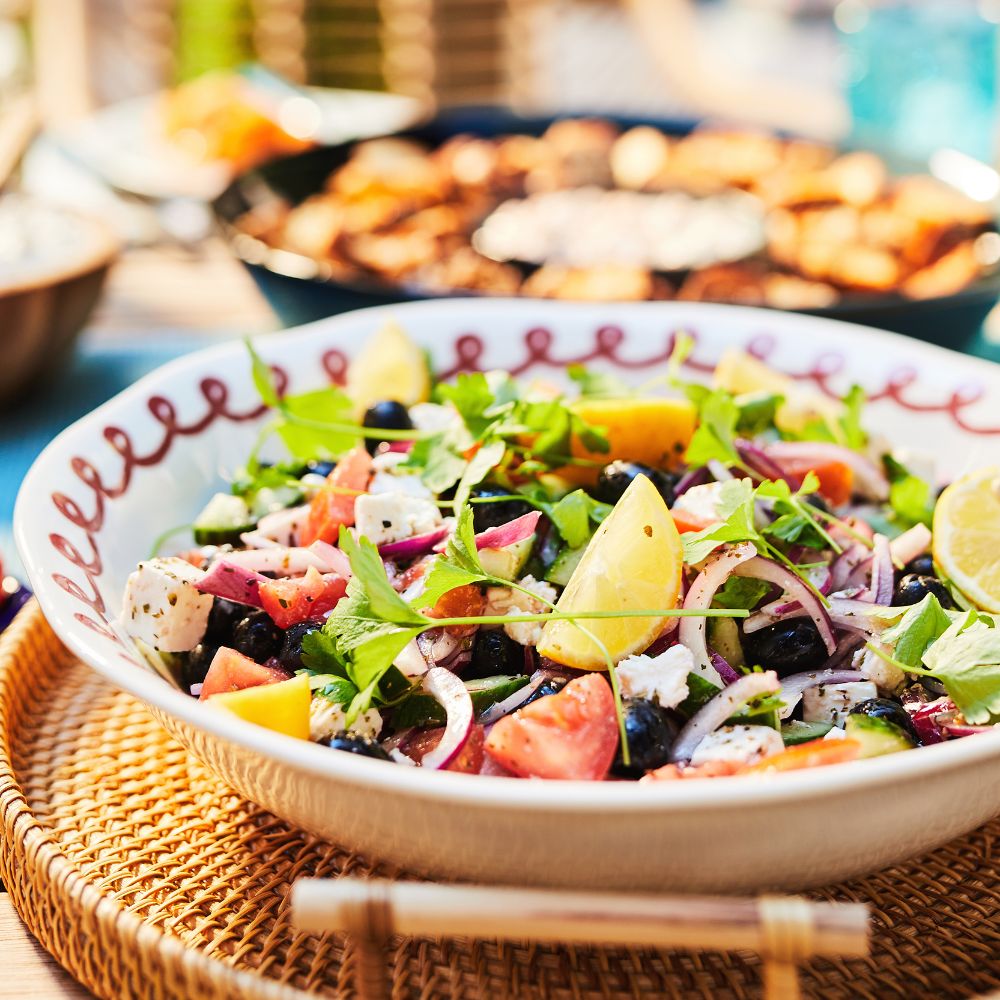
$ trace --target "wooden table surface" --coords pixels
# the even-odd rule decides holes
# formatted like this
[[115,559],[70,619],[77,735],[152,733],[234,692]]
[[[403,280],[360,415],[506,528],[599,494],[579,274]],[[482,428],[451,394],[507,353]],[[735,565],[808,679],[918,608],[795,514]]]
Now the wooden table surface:
[[[275,329],[276,319],[248,276],[219,243],[208,242],[196,256],[167,247],[132,250],[124,256],[111,273],[105,294],[84,336],[84,343],[129,342],[141,337],[183,335],[209,344],[226,337],[241,336]],[[8,896],[0,890],[0,956],[6,965],[0,979],[0,1000],[71,1000],[91,996],[46,953],[21,922]]]

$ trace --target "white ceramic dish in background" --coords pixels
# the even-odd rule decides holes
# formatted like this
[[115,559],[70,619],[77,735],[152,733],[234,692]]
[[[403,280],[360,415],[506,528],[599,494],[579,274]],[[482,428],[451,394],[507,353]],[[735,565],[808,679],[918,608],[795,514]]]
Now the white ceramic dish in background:
[[[114,622],[125,578],[161,531],[189,519],[248,451],[260,421],[243,346],[235,342],[181,359],[147,377],[64,432],[43,453],[23,483],[15,518],[18,547],[46,616],[68,647],[113,682],[144,700],[164,726],[241,793],[292,822],[357,850],[430,874],[509,883],[605,888],[729,891],[802,887],[864,873],[945,842],[1000,813],[1000,731],[878,759],[767,778],[726,779],[654,785],[523,781],[414,770],[348,755],[272,733],[201,705],[143,668]],[[735,307],[674,303],[600,305],[473,299],[409,304],[357,312],[259,340],[260,352],[287,372],[293,389],[312,387],[342,373],[345,360],[387,316],[393,316],[432,353],[437,371],[479,365],[552,378],[568,360],[583,360],[639,381],[662,369],[674,330],[685,328],[698,338],[692,367],[710,367],[728,345],[747,347],[804,381],[836,392],[859,380],[873,397],[866,414],[870,426],[896,442],[936,453],[945,477],[1000,458],[1000,367],[887,334],[824,320]]]
[[[232,170],[225,162],[194,163],[164,137],[160,127],[159,94],[153,94],[115,103],[53,134],[61,148],[118,190],[151,199],[190,198],[207,202],[219,195],[232,178]],[[387,93],[312,87],[304,90],[319,108],[322,119],[315,137],[318,144],[327,145],[389,133],[411,124],[421,113],[423,106],[413,98]]]

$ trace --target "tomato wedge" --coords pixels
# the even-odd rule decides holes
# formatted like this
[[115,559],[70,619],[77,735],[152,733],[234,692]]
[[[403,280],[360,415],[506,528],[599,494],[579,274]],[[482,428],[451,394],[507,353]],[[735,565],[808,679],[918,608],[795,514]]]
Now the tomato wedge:
[[213,658],[199,694],[199,700],[204,700],[212,695],[239,690],[266,684],[271,684],[288,680],[291,676],[283,670],[259,664],[248,657],[228,647],[220,647]]
[[[476,724],[470,731],[467,740],[458,754],[445,769],[449,771],[479,774],[484,764],[484,727]],[[439,744],[445,730],[441,727],[422,731],[417,734],[406,744],[405,755],[418,763]]]
[[853,492],[854,473],[850,466],[840,461],[812,462],[799,460],[793,461],[782,459],[781,466],[788,474],[803,479],[809,471],[813,472],[819,481],[819,494],[833,506],[840,506],[849,502]]
[[700,518],[692,514],[681,509],[672,509],[670,513],[679,534],[700,531],[712,524],[717,523],[706,519]]
[[486,751],[495,762],[519,777],[534,777],[554,779],[600,780],[606,777],[615,756],[619,737],[613,697],[607,679],[597,672],[573,679],[558,693],[543,697],[495,723],[486,741]]
[[861,744],[856,740],[846,738],[835,740],[820,739],[801,744],[742,768],[738,774],[780,772],[803,769],[857,760],[861,752]]
[[[425,612],[430,618],[475,617],[483,614],[486,606],[486,597],[477,585],[468,584],[453,589],[442,595],[432,609]],[[465,638],[475,633],[478,626],[474,624],[449,626],[445,631],[457,638]]]
[[262,607],[279,628],[286,629],[295,624],[320,617],[333,608],[346,593],[347,579],[336,574],[320,574],[314,567],[310,567],[304,576],[293,578],[280,578],[260,583],[259,590]]
[[300,545],[306,546],[317,540],[336,543],[341,525],[350,526],[354,524],[354,507],[357,494],[366,491],[372,470],[372,460],[365,447],[359,446],[344,455],[329,475],[325,483],[310,502],[310,510],[305,524],[300,528],[298,541]]

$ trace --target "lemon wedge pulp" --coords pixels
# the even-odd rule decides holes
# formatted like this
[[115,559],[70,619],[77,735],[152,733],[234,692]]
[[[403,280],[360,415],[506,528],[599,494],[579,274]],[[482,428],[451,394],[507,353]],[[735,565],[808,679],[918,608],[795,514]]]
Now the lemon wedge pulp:
[[[665,502],[647,477],[637,475],[607,519],[598,528],[558,602],[558,611],[565,613],[676,608],[680,591],[683,553],[680,537]],[[614,662],[647,648],[662,632],[667,617],[623,618],[589,619],[579,623],[604,644]],[[596,643],[571,621],[550,621],[544,626],[537,652],[559,663],[579,669],[607,669],[604,657]]]
[[982,609],[991,612],[1000,612],[1000,551],[997,546],[1000,535],[1000,467],[995,466],[977,471],[958,480],[946,488],[938,499],[933,518],[933,555],[936,562],[967,597]]
[[346,389],[354,402],[359,415],[376,402],[387,400],[394,400],[408,406],[428,400],[431,386],[427,363],[421,349],[396,322],[389,320],[372,336],[349,365]]

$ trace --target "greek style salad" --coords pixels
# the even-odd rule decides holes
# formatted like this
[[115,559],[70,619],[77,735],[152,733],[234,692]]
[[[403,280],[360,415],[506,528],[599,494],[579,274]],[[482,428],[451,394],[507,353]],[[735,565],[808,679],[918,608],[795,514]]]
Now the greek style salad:
[[709,385],[685,382],[681,372],[692,339],[678,332],[671,361],[636,389],[607,373],[570,365],[571,392],[540,379],[520,383],[503,371],[461,374],[451,382],[435,382],[422,352],[393,324],[375,335],[350,366],[346,386],[282,396],[272,371],[248,344],[256,388],[272,414],[246,463],[185,530],[194,539],[163,538],[129,578],[124,596],[123,625],[149,660],[210,710],[226,711],[281,733],[397,765],[522,778],[664,781],[796,770],[888,754],[976,734],[1000,722],[1000,467],[971,472],[939,493],[926,455],[908,453],[864,429],[860,387],[838,400],[814,393],[737,350],[724,354]]

